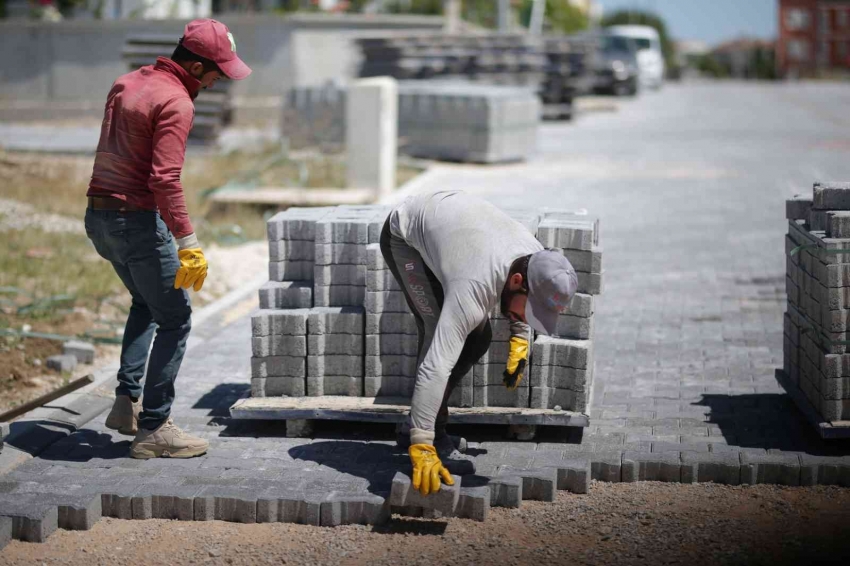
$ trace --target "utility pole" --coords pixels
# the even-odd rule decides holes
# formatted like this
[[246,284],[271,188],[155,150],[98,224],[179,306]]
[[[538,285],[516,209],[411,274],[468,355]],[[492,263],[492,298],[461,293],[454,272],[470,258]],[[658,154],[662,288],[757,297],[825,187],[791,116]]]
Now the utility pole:
[[532,10],[529,25],[529,31],[532,36],[538,36],[542,35],[542,29],[545,12],[545,0],[533,0]]
[[510,23],[510,0],[496,0],[497,4],[497,30],[500,32],[505,33],[509,31]]

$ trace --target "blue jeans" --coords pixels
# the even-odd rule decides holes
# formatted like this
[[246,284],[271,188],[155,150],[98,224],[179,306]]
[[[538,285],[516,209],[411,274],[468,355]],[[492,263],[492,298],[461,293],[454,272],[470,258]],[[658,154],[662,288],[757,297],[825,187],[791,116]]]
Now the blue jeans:
[[[139,398],[144,394],[138,426],[154,430],[168,418],[175,395],[174,383],[184,355],[191,326],[191,308],[188,293],[182,289],[174,289],[174,280],[180,264],[172,235],[157,212],[129,212],[87,209],[85,220],[86,232],[99,254],[110,262],[131,295],[132,302],[124,333],[116,394]],[[147,374],[143,390],[141,384],[147,361]]]

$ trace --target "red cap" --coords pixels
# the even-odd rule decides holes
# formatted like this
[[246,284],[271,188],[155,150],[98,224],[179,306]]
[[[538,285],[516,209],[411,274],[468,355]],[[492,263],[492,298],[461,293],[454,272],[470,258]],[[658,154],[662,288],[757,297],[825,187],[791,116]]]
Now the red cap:
[[240,80],[245,78],[251,73],[251,69],[237,56],[235,39],[224,24],[212,19],[197,19],[188,23],[185,28],[182,43],[185,48],[196,55],[211,60],[217,64],[226,77],[235,80]]

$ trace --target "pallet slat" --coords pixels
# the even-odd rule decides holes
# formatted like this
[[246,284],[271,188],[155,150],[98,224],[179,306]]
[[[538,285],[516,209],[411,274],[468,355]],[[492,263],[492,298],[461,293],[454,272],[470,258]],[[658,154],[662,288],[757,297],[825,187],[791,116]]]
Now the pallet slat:
[[[410,409],[407,398],[392,397],[365,398],[333,396],[313,397],[277,397],[240,399],[230,409],[231,417],[235,419],[279,420],[334,420],[368,422],[396,423],[404,421]],[[588,415],[581,413],[555,410],[490,407],[454,408],[449,407],[449,422],[456,424],[495,424],[585,427],[589,425]]]

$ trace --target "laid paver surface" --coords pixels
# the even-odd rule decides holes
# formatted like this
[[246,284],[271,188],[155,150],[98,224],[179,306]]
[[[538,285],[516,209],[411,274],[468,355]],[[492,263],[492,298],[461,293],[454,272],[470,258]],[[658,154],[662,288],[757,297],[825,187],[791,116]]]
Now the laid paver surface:
[[[492,168],[445,166],[431,176],[433,186],[467,189],[503,206],[585,208],[600,216],[606,282],[596,315],[597,370],[591,407],[591,425],[578,444],[550,435],[529,443],[506,441],[481,428],[465,429],[481,475],[525,475],[521,483],[540,498],[549,497],[546,468],[581,470],[577,462],[591,460],[593,478],[614,481],[643,480],[850,484],[850,443],[820,440],[776,383],[773,372],[782,366],[782,315],[784,308],[784,198],[809,190],[815,180],[846,177],[850,145],[850,94],[843,86],[826,84],[768,85],[729,83],[675,85],[624,103],[619,113],[588,116],[573,124],[546,124],[541,127],[538,157],[530,163]],[[314,523],[371,522],[381,518],[380,499],[389,495],[395,471],[408,469],[407,455],[396,450],[386,428],[356,425],[322,427],[314,439],[285,439],[283,423],[230,421],[227,408],[249,392],[250,322],[244,315],[191,350],[181,370],[173,413],[178,424],[211,440],[210,454],[197,459],[140,461],[127,458],[129,440],[104,429],[105,413],[0,479],[0,511],[25,508],[35,518],[20,529],[85,524],[86,512],[130,518],[185,514],[238,521],[283,520]],[[107,492],[99,510],[86,496]],[[57,520],[40,510],[62,504]],[[474,488],[487,480],[479,478],[463,484]]]

